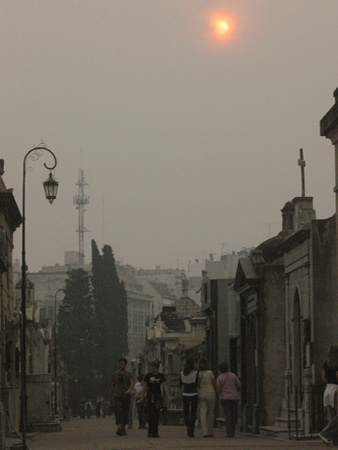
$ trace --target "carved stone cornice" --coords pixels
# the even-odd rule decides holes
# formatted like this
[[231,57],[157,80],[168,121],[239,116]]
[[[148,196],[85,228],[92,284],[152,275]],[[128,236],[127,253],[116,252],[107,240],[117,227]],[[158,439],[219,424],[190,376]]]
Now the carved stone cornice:
[[295,233],[294,233],[284,240],[280,245],[280,246],[284,252],[287,252],[291,250],[306,240],[309,239],[311,231],[309,227],[307,227],[299,230]]

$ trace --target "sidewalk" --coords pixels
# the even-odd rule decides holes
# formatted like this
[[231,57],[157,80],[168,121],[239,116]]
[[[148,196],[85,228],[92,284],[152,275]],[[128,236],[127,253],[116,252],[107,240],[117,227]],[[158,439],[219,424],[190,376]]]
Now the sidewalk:
[[128,436],[120,437],[115,434],[116,428],[113,418],[103,418],[97,419],[93,417],[89,419],[74,419],[62,423],[62,432],[40,433],[34,436],[27,442],[31,450],[200,450],[204,449],[219,450],[289,450],[293,449],[300,450],[323,450],[327,447],[319,440],[298,441],[286,439],[275,439],[238,433],[234,438],[226,438],[223,432],[217,429],[214,430],[214,438],[202,438],[200,429],[195,430],[195,438],[187,437],[185,427],[167,426],[160,426],[160,438],[146,438],[147,430],[127,430]]

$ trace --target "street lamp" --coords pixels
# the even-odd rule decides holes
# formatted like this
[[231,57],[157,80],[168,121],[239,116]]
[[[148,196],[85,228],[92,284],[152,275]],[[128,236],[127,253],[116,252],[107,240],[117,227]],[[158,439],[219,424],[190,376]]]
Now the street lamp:
[[[57,415],[57,296],[59,292],[64,292],[65,294],[65,289],[60,289],[55,293],[54,300],[54,419]],[[70,307],[69,303],[64,303],[66,304],[62,305],[66,313],[69,313],[70,309]]]
[[53,152],[47,148],[42,142],[39,146],[35,147],[27,152],[23,160],[23,173],[22,196],[22,259],[21,302],[21,384],[21,428],[22,434],[23,450],[27,450],[26,437],[27,415],[27,404],[26,381],[26,283],[27,285],[26,274],[27,269],[26,265],[25,244],[25,195],[26,173],[27,169],[26,165],[27,159],[35,161],[46,151],[52,155],[54,162],[51,167],[47,166],[45,162],[44,165],[50,172],[49,177],[43,184],[46,196],[51,204],[56,197],[58,184],[52,175],[52,170],[57,166],[57,161]]

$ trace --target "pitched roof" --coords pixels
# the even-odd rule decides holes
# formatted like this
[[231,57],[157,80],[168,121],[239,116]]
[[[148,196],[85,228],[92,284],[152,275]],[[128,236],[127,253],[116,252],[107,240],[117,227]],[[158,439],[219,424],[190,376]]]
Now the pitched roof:
[[170,292],[167,284],[158,282],[153,282],[155,281],[148,280],[149,284],[160,294],[163,298],[172,299],[174,300],[175,298]]
[[252,259],[249,256],[244,258],[240,258],[238,263],[236,275],[234,282],[234,290],[237,291],[246,284],[251,282],[256,282],[259,280],[259,276],[253,263]]

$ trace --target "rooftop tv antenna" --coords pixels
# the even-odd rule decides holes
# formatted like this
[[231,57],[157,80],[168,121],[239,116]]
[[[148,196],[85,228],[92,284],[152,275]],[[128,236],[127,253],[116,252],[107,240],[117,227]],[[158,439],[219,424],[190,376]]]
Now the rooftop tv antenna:
[[78,181],[76,184],[78,187],[78,194],[73,197],[73,203],[75,204],[78,211],[78,229],[75,231],[79,233],[79,238],[78,263],[83,266],[85,257],[84,250],[84,233],[89,231],[84,227],[84,216],[85,208],[84,210],[85,205],[89,204],[90,197],[84,193],[84,186],[88,186],[84,179],[84,173],[83,169],[78,169]]

